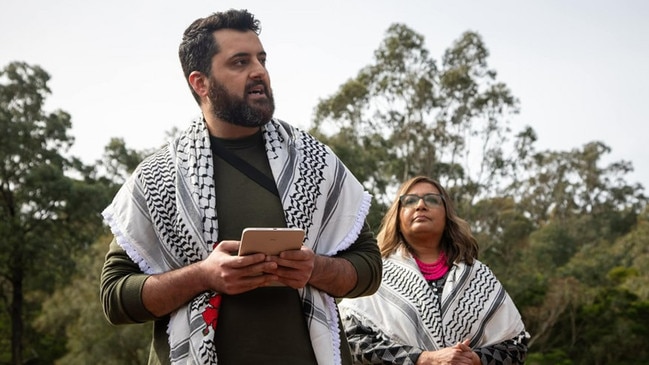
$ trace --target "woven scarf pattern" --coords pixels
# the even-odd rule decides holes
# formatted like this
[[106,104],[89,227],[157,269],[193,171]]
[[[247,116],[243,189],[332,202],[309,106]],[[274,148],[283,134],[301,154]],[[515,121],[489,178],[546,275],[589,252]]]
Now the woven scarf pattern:
[[498,343],[518,336],[524,329],[523,322],[515,306],[499,282],[487,266],[476,260],[471,266],[461,262],[451,266],[444,286],[440,302],[418,267],[413,257],[405,250],[399,250],[383,260],[383,278],[381,286],[377,292],[371,296],[344,300],[339,305],[343,319],[351,316],[387,335],[395,342],[433,351],[454,345],[466,339],[470,339],[470,346],[479,347]]

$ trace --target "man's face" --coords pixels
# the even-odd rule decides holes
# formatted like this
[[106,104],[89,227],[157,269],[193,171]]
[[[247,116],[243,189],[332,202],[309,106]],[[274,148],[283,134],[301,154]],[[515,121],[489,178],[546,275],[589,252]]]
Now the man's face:
[[221,51],[214,56],[212,64],[212,74],[209,78],[209,91],[208,95],[214,116],[228,123],[248,127],[256,127],[265,124],[272,118],[275,106],[268,74],[265,66],[266,54],[257,35],[251,31],[243,32],[228,29],[215,32],[215,36]]

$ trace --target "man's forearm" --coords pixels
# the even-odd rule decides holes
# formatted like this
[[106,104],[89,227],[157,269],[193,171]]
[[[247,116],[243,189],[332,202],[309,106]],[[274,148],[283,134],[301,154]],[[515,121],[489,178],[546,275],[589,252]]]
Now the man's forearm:
[[357,280],[357,273],[351,262],[342,258],[331,257],[316,255],[314,263],[314,267],[309,282],[310,285],[335,297],[341,297],[350,292],[356,286]]
[[199,266],[195,264],[161,274],[151,276],[145,282],[142,291],[142,300],[145,307],[152,314],[158,317],[161,317],[172,312],[188,302],[197,295],[202,292],[207,290],[201,277]]

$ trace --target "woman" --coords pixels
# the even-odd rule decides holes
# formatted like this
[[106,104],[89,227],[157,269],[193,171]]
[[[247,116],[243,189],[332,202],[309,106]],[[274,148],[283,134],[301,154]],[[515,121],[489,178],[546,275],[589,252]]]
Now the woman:
[[450,197],[438,182],[420,175],[405,182],[384,218],[377,238],[383,260],[383,279],[380,289],[372,296],[343,300],[340,304],[345,330],[357,364],[523,364],[526,356],[528,336],[519,313],[511,299],[489,268],[477,260],[478,246],[467,223],[457,216]]

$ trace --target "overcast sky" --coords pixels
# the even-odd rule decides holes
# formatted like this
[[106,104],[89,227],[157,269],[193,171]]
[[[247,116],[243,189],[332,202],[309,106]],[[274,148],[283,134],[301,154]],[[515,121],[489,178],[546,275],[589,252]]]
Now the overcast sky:
[[436,60],[466,30],[478,31],[490,52],[489,65],[521,101],[521,113],[513,119],[513,128],[518,131],[528,124],[538,132],[537,149],[570,150],[592,141],[602,141],[613,149],[607,162],[622,160],[632,161],[636,171],[627,178],[649,187],[648,111],[649,97],[649,1],[609,0],[468,1],[464,0],[386,0],[272,1],[262,0],[216,1],[120,0],[102,1],[80,0],[0,0],[0,68],[12,61],[22,61],[43,67],[52,77],[49,85],[52,91],[46,110],[63,109],[71,114],[76,142],[71,152],[90,163],[101,157],[104,147],[111,137],[123,137],[129,147],[139,149],[154,147],[162,143],[166,132],[175,126],[182,129],[199,111],[184,81],[177,56],[177,49],[183,30],[195,19],[216,11],[245,7],[262,21],[261,39],[268,54],[268,65],[277,106],[275,115],[302,128],[308,128],[317,101],[336,92],[339,86],[373,61],[373,54],[391,23],[403,23],[426,38],[427,47]]

